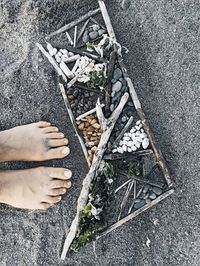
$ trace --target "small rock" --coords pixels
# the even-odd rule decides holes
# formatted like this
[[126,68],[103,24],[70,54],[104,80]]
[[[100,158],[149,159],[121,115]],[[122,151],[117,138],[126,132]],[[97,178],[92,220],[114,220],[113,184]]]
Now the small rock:
[[61,59],[56,53],[55,58],[58,64],[59,63],[61,62]]
[[144,197],[142,198],[145,200],[149,198],[149,193],[146,193]]
[[123,116],[122,118],[122,122],[126,122],[127,120],[126,116]]
[[114,110],[114,104],[111,104],[110,107],[110,111],[113,112]]
[[134,145],[138,148],[140,148],[140,144],[141,146],[140,142],[136,141]]
[[112,80],[111,78],[111,81],[113,84],[117,82],[117,80],[113,78]]
[[142,138],[138,137],[135,137],[135,140],[138,142],[142,143]]
[[148,138],[144,138],[142,141],[142,145],[143,149],[147,149],[147,148],[149,145],[149,139]]
[[143,189],[143,193],[147,193],[151,186],[148,184],[146,185],[145,185]]
[[123,153],[124,152],[122,147],[118,147],[117,149],[118,153]]
[[132,133],[136,132],[136,129],[134,128],[133,127],[130,131],[130,133]]
[[142,199],[140,202],[134,204],[134,208],[137,209],[141,208],[142,207],[146,204],[145,200]]
[[113,149],[112,152],[112,153],[116,153],[117,151],[117,149]]
[[132,151],[136,151],[137,149],[137,147],[133,145],[131,148]]
[[142,201],[140,200],[142,199],[138,198],[136,200],[135,198],[135,203],[138,203]]
[[141,124],[141,120],[138,120],[136,123],[136,125],[140,125]]
[[154,199],[157,197],[155,193],[151,192],[153,193],[150,193],[149,198],[153,200]]
[[141,133],[144,133],[144,129],[142,128],[140,129]]
[[127,151],[130,152],[132,152],[132,148],[128,147]]
[[83,35],[82,40],[85,44],[86,43],[89,41],[89,35],[87,30],[86,30]]
[[[141,133],[138,129],[135,133],[135,136],[139,137]],[[135,126],[135,128],[136,128],[136,127]]]
[[152,189],[155,194],[157,195],[161,195],[162,193],[162,189],[158,187],[153,187]]
[[126,136],[122,138],[124,139],[122,140],[129,141],[130,141],[130,137]]
[[124,145],[122,147],[125,153],[126,151],[127,153],[127,147],[128,146]]
[[146,133],[140,133],[140,136],[142,139],[147,138],[147,137]]
[[111,92],[111,97],[113,98],[115,96],[116,92],[114,91]]
[[140,126],[137,126],[136,124],[135,129],[139,131],[140,130]]
[[144,198],[146,194],[142,192],[139,196],[140,199],[143,199]]
[[[134,106],[133,102],[129,101],[128,104],[128,106],[133,107]],[[125,91],[128,92],[128,87],[126,87]]]
[[121,82],[119,81],[117,81],[117,82],[113,84],[112,89],[112,91],[119,92],[121,90],[122,86]]
[[144,201],[148,204],[151,203],[151,199],[147,199]]
[[62,55],[62,53],[60,51],[56,54],[61,57]]
[[102,29],[98,30],[99,37],[100,36],[102,36],[105,32],[105,30],[103,29]]
[[92,24],[93,31],[97,31],[100,30],[100,26],[98,24],[94,24],[93,26]]
[[117,68],[114,70],[114,73],[113,78],[117,80],[118,80],[122,77],[122,73],[121,69]]
[[132,141],[128,141],[127,146],[130,147],[134,146],[133,142]]
[[126,86],[127,85],[127,81],[124,79],[121,81],[123,86]]
[[72,52],[67,53],[69,54],[69,58],[70,57],[74,56],[74,53]]
[[89,33],[89,37],[92,39],[96,39],[98,36],[98,31],[93,31]]

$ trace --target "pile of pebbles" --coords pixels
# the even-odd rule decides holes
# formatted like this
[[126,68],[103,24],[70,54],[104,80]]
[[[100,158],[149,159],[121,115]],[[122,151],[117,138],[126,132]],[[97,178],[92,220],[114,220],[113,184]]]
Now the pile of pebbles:
[[100,37],[104,34],[105,34],[106,31],[103,29],[101,29],[101,28],[98,24],[94,24],[92,25],[88,28],[85,31],[82,37],[83,44],[84,43],[86,43],[92,40],[94,40],[99,37]]
[[134,200],[134,209],[138,209],[142,207],[146,204],[150,203],[151,201],[155,199],[163,193],[163,190],[160,188],[156,186],[152,186],[148,184],[146,184],[143,188],[141,192],[138,197]]
[[101,127],[97,119],[96,114],[92,114],[87,116],[80,121],[76,121],[78,128],[82,133],[84,139],[85,145],[87,149],[88,153],[88,159],[91,163],[92,162],[94,153],[96,150],[100,140],[102,131],[101,132]]
[[115,69],[114,71],[112,81],[111,79],[112,84],[111,101],[110,110],[112,113],[117,106],[118,105],[122,95],[124,94],[122,93],[128,92],[128,89],[127,82],[123,77],[123,75],[121,69],[116,65],[115,64]]
[[149,144],[149,140],[146,134],[143,129],[141,120],[139,120],[135,123],[137,124],[133,127],[132,127],[130,131],[125,133],[121,141],[120,142],[118,147],[113,149],[112,152],[113,153],[121,153],[121,154],[125,152],[133,152],[141,148],[146,149],[148,148]]
[[81,89],[80,89],[75,86],[68,89],[66,91],[67,96],[73,113],[75,117],[77,117],[82,114],[94,108],[95,108],[98,96],[101,100],[105,97],[104,96],[101,92],[97,93],[92,91],[88,91]]

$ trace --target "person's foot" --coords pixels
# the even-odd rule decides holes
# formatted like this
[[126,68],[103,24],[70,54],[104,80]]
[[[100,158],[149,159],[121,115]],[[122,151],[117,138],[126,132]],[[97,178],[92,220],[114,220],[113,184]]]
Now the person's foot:
[[72,174],[70,170],[61,168],[41,167],[24,170],[5,170],[0,171],[0,202],[8,204],[16,208],[21,208],[34,210],[39,209],[46,209],[52,206],[61,200],[61,196],[71,187],[71,183],[70,179]]
[[15,127],[11,129],[0,132],[0,162],[20,160],[27,161],[42,161],[46,160],[62,158],[68,155],[70,151],[67,146],[68,142],[63,133],[59,132],[58,128],[51,125],[49,122],[41,122]]

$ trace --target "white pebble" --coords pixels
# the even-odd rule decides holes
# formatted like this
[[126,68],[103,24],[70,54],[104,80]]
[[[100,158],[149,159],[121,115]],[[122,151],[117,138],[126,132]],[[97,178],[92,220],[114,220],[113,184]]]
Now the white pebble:
[[54,49],[52,45],[49,43],[47,43],[47,48],[49,52],[53,50]]
[[53,50],[49,50],[49,54],[52,56],[54,56],[54,51]]
[[134,128],[133,127],[130,131],[130,133],[132,133],[136,132],[136,129]]
[[137,125],[141,124],[141,120],[139,120],[136,122],[136,126]]
[[138,137],[135,138],[136,141],[141,143],[142,142],[142,138]]
[[128,136],[128,133],[125,133],[124,136]]
[[136,136],[136,134],[134,133],[132,133],[131,138],[134,140]]
[[116,153],[117,151],[117,149],[113,149],[112,152],[112,153]]
[[125,140],[123,140],[123,145],[127,145],[128,142]]
[[135,128],[136,130],[140,130],[140,126],[139,125],[137,126],[136,124]]
[[128,147],[127,151],[130,152],[132,152],[132,148],[130,147]]
[[125,145],[122,146],[124,152],[128,151],[127,150],[127,146]]
[[148,149],[147,148],[149,145],[149,139],[148,138],[144,138],[142,142],[142,146],[144,149]]
[[133,145],[131,148],[132,151],[136,151],[138,149]]
[[144,138],[148,138],[147,137],[146,133],[141,133],[140,136],[142,139]]
[[137,148],[140,148],[141,143],[137,141],[136,140],[135,145]]
[[122,146],[123,145],[123,141],[120,141],[119,145]]
[[144,129],[142,127],[140,131],[143,133],[144,133]]
[[57,49],[55,48],[54,47],[52,51],[54,56],[55,55],[57,54]]
[[59,57],[56,53],[55,58],[58,63],[62,62],[61,61],[60,55]]
[[132,147],[134,145],[133,141],[129,141],[127,144],[128,147]]
[[117,149],[118,153],[123,153],[124,152],[122,147],[118,147]]
[[128,141],[130,140],[130,137],[129,136],[125,136],[124,138],[123,136],[123,140]]
[[71,57],[75,55],[74,54],[73,52],[69,52],[69,56]]
[[140,136],[141,133],[138,129],[135,134],[135,136]]
[[130,133],[128,133],[128,135],[131,139],[132,134]]
[[61,54],[63,53],[59,52],[56,54],[61,57],[63,55]]

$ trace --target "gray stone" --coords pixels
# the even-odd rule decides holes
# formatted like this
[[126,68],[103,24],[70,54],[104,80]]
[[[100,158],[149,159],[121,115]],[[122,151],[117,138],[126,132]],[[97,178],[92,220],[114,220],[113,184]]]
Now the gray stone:
[[135,203],[138,203],[142,201],[140,200],[142,199],[138,198],[136,200],[135,198]]
[[82,40],[85,44],[86,43],[89,41],[89,34],[87,33],[90,33],[86,30],[83,35]]
[[158,187],[153,187],[152,189],[155,194],[157,195],[161,195],[162,193],[162,189]]
[[126,116],[123,116],[122,118],[122,122],[126,122],[127,120]]
[[114,110],[114,104],[111,104],[110,107],[110,111],[113,112]]
[[151,201],[151,199],[146,199],[145,201],[148,205]]
[[118,80],[122,77],[122,73],[121,69],[117,68],[114,70],[113,78],[117,80]]
[[97,31],[100,30],[100,26],[98,24],[94,24],[92,27],[93,31]]
[[104,29],[100,29],[99,31],[98,29],[98,35],[101,36],[105,33],[105,30]]
[[141,201],[134,204],[134,208],[137,209],[141,208],[142,207],[146,204],[145,200],[142,199]]
[[117,81],[117,82],[113,84],[112,89],[112,91],[119,92],[121,90],[122,86],[121,82],[119,81]]
[[154,199],[157,197],[155,193],[153,192],[151,192],[149,196],[149,198],[153,200]]
[[148,183],[147,185],[145,185],[143,189],[143,193],[147,193],[148,191],[151,187]]
[[113,78],[112,80],[111,78],[111,81],[113,84],[117,82],[117,80]]
[[149,193],[146,193],[144,197],[142,198],[145,200],[149,198]]
[[98,32],[97,31],[93,31],[89,33],[89,37],[92,39],[96,39],[98,36]]

